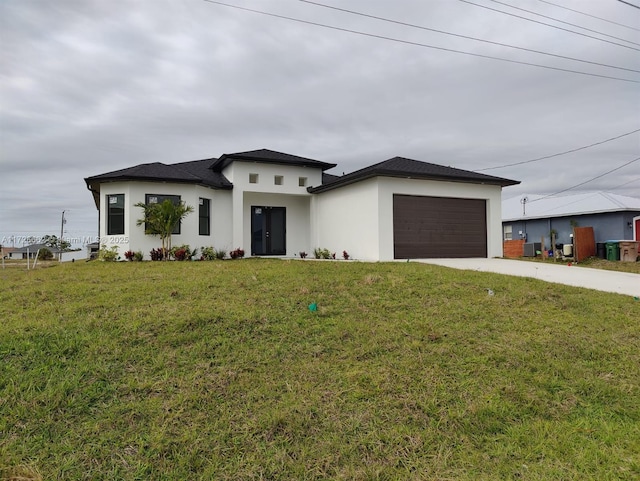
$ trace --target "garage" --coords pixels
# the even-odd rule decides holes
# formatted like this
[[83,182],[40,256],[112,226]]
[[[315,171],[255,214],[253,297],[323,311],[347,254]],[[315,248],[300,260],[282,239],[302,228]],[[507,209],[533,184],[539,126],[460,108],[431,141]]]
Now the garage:
[[470,199],[443,197],[419,196],[393,194],[393,203],[394,259],[430,258],[458,258],[487,257],[487,220],[485,199]]

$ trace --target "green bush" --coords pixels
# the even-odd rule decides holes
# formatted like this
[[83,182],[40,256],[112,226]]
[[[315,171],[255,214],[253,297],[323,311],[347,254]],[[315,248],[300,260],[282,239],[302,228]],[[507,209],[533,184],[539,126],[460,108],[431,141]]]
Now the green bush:
[[223,249],[216,249],[212,246],[207,247],[200,247],[201,256],[200,254],[200,260],[204,260],[208,261],[215,260],[220,260],[225,259],[227,255],[227,251]]
[[53,254],[49,249],[45,248],[41,248],[39,251],[38,256],[38,260],[50,260],[54,258]]
[[216,257],[215,253],[216,253],[215,249],[211,246],[207,247],[201,247],[201,254],[200,259],[210,261],[215,259]]
[[324,248],[315,248],[314,251],[314,258],[317,259],[329,259],[333,258],[331,253],[328,249]]
[[103,261],[110,262],[116,261],[120,259],[118,252],[118,246],[112,246],[111,248],[107,249],[106,245],[102,244],[100,248],[99,253],[99,259]]
[[192,257],[193,253],[189,245],[180,245],[182,246],[173,247],[170,252],[170,255],[176,260],[181,261],[188,260]]

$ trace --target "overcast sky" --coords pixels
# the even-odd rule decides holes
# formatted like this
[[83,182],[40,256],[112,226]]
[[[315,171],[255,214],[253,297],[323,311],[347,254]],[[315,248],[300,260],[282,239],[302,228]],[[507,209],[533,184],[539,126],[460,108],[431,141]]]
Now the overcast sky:
[[[423,45],[374,38],[231,8],[199,0],[1,0],[0,13],[0,240],[9,245],[8,236],[59,234],[62,210],[66,211],[65,237],[97,236],[98,213],[83,178],[147,162],[175,163],[261,148],[266,148],[338,164],[330,173],[349,172],[396,155],[471,170],[521,162],[585,146],[640,129],[640,84],[495,60],[430,48],[426,45],[640,82],[640,73],[487,44],[320,7],[295,0],[227,0],[233,5]],[[599,18],[588,16],[539,0],[500,0],[505,3],[577,25],[563,24],[488,0],[469,0],[478,4],[576,31],[581,35],[535,23],[456,0],[326,0],[326,4],[429,28],[574,58],[640,71],[640,10],[616,0],[548,0]],[[503,198],[530,193],[554,193],[586,181],[640,157],[640,132],[584,150],[545,160],[482,172],[522,181],[521,185],[504,189]],[[602,190],[640,198],[640,160],[574,190]]]

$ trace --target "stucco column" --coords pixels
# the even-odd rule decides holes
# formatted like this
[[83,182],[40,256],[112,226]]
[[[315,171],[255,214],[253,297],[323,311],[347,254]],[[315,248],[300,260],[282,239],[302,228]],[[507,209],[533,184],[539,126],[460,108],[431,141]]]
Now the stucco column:
[[233,245],[228,248],[232,250],[238,247],[243,248],[246,252],[250,252],[251,246],[244,243],[244,225],[245,221],[244,194],[243,190],[239,189],[233,189],[232,214],[231,223],[232,221],[232,239]]

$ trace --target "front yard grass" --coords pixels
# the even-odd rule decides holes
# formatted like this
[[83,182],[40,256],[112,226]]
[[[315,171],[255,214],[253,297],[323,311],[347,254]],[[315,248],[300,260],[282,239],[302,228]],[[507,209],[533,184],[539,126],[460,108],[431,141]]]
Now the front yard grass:
[[543,259],[540,257],[521,257],[516,259],[518,260],[556,264],[564,264],[571,262],[573,266],[580,267],[587,267],[589,268],[631,273],[640,274],[640,262],[612,261],[595,257],[592,257],[582,260],[578,263],[571,260],[565,260]]
[[7,269],[0,272],[0,479],[115,480],[375,480],[497,480],[631,480],[640,478],[640,303],[629,297],[487,273],[462,271],[415,263],[318,262],[249,259],[219,262],[73,263],[32,271]]

